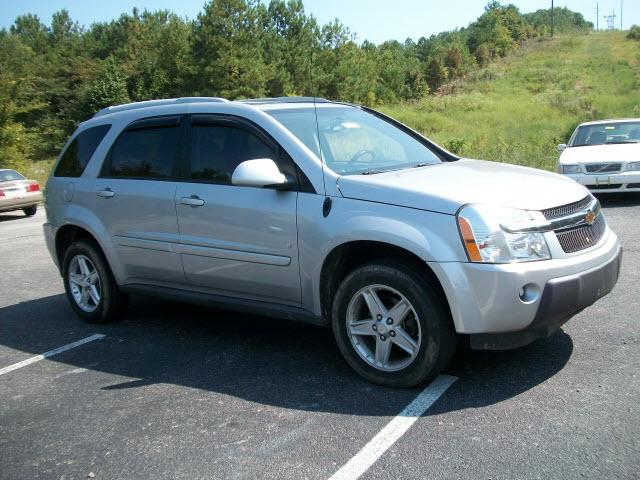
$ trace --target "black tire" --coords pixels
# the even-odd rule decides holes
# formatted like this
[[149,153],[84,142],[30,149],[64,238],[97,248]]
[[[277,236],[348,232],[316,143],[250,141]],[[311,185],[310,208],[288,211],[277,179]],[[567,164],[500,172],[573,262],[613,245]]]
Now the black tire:
[[25,215],[28,216],[34,216],[37,212],[38,205],[33,205],[29,207],[27,207],[22,209]]
[[[125,311],[128,304],[129,296],[119,290],[109,266],[100,249],[93,241],[81,240],[70,245],[65,252],[62,264],[62,272],[64,285],[68,300],[77,315],[83,320],[89,323],[102,324],[115,320]],[[78,255],[82,255],[88,258],[93,264],[99,276],[101,289],[100,301],[94,311],[88,312],[80,308],[73,296],[69,279],[69,270],[71,262]]]
[[[388,260],[366,264],[349,274],[344,280],[335,294],[332,312],[332,326],[338,347],[349,365],[360,375],[372,383],[390,387],[413,387],[432,379],[448,365],[455,351],[457,339],[449,309],[439,287],[423,272],[418,272],[409,262]],[[383,371],[369,364],[356,352],[347,332],[347,308],[352,298],[365,286],[381,284],[392,288],[401,293],[412,305],[418,318],[422,335],[422,341],[413,362],[400,370],[392,371]]]

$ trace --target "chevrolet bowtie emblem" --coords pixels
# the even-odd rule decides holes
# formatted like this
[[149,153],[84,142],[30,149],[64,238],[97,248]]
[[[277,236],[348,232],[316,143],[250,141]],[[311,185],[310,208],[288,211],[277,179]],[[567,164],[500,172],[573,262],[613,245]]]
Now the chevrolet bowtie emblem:
[[585,222],[589,225],[592,225],[594,222],[596,217],[595,213],[591,210],[587,210],[586,214],[584,218]]

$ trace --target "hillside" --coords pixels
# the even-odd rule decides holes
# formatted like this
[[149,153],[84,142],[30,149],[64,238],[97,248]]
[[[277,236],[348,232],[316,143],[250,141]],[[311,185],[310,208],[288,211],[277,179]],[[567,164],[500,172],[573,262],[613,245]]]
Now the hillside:
[[522,49],[466,79],[450,86],[453,94],[426,97],[417,102],[381,107],[380,109],[416,129],[455,152],[468,157],[495,160],[554,170],[557,157],[555,145],[566,141],[576,124],[593,119],[640,116],[640,42],[625,38],[625,32],[595,32],[588,35],[559,36],[554,39],[530,39]]

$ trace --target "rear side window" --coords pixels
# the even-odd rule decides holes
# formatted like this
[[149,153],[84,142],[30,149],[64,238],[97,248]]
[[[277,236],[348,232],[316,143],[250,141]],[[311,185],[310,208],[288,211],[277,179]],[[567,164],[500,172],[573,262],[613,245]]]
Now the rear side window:
[[54,176],[59,177],[80,177],[97,147],[111,127],[111,125],[99,125],[85,130],[78,134],[63,153],[60,161],[55,171]]
[[176,161],[180,134],[179,125],[136,129],[124,131],[118,138],[111,149],[108,161],[103,169],[102,176],[114,178],[124,178],[155,179],[159,180],[172,178]]
[[253,159],[270,158],[277,161],[277,156],[271,147],[255,135],[243,129],[228,126],[208,125],[192,125],[191,154],[191,180],[223,184],[231,184],[231,177],[236,167],[244,161]]

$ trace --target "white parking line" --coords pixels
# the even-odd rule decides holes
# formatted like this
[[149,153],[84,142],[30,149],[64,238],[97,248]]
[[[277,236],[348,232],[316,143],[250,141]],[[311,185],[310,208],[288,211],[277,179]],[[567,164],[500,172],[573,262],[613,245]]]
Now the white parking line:
[[104,338],[105,334],[95,334],[85,338],[38,355],[6,367],[0,368],[0,376],[10,372],[47,358],[90,342]]
[[368,470],[413,424],[421,415],[425,413],[446,390],[456,381],[458,377],[441,375],[436,378],[406,407],[395,417],[351,459],[328,480],[356,480]]

